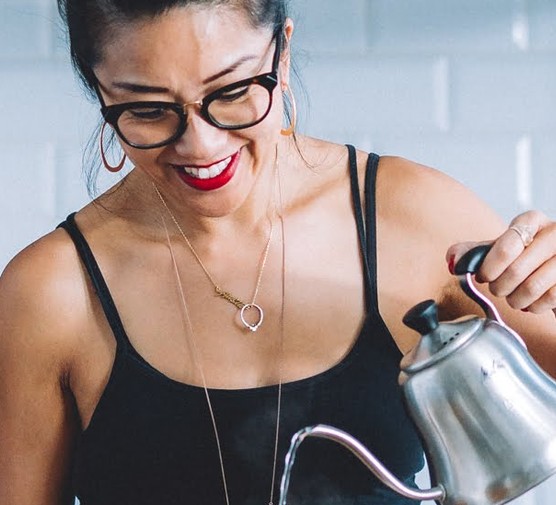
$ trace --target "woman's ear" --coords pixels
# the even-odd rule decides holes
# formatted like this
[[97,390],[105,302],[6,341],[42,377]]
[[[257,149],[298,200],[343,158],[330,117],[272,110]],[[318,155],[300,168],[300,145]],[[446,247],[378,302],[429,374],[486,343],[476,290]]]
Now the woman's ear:
[[294,30],[294,24],[292,18],[287,18],[284,24],[283,32],[284,38],[284,46],[281,53],[280,60],[280,83],[283,91],[289,86],[289,82],[291,59],[291,41]]

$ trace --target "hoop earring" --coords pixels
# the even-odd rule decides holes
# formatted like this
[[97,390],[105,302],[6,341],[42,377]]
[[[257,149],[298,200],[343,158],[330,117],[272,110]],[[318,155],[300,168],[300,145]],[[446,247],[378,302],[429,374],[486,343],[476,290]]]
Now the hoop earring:
[[123,157],[120,162],[117,166],[112,166],[108,161],[104,149],[103,141],[105,129],[108,122],[104,122],[101,129],[99,141],[101,159],[104,166],[107,170],[113,173],[119,172],[123,167],[126,161],[127,157],[124,151]]
[[281,135],[286,136],[290,136],[294,134],[296,125],[297,115],[295,98],[291,89],[289,85],[287,85],[284,91],[287,93],[289,101],[292,107],[290,123],[288,127],[285,129],[282,128],[280,131]]

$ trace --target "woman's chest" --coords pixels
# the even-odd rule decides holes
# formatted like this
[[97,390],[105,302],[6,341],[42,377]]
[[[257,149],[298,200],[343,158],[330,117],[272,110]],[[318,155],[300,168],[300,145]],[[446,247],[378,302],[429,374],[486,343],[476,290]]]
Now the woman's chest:
[[[354,345],[365,318],[363,275],[357,242],[341,236],[329,246],[324,245],[323,230],[317,230],[307,246],[297,245],[271,250],[260,280],[257,265],[240,264],[235,256],[211,280],[182,247],[175,255],[175,264],[170,255],[139,262],[130,261],[125,268],[104,267],[105,276],[126,336],[139,355],[150,365],[164,375],[180,383],[226,389],[252,388],[310,377],[329,369],[341,361]],[[115,338],[96,298],[92,296],[91,303],[94,308],[89,327],[84,330],[81,349],[72,372],[72,385],[84,424],[87,425],[109,379],[115,355]],[[235,298],[260,306],[261,325],[253,332],[242,323],[242,310],[235,304],[218,294],[215,285]]]
[[[77,490],[87,503],[114,503],[132,498],[134,503],[150,503],[163,493],[170,503],[194,499],[196,503],[223,503],[221,470],[218,453],[223,455],[229,494],[241,503],[254,503],[268,498],[272,472],[275,429],[279,419],[277,475],[281,475],[285,453],[292,435],[301,428],[318,423],[332,424],[357,436],[386,462],[393,471],[404,478],[419,470],[422,460],[419,442],[405,414],[397,385],[397,363],[399,356],[386,340],[388,335],[371,321],[359,337],[353,349],[335,366],[313,377],[283,385],[279,408],[277,386],[246,390],[209,390],[210,409],[203,389],[176,383],[160,375],[131,356],[118,356],[115,370],[91,424],[82,439],[77,459]],[[322,482],[327,482],[327,490],[343,496],[371,495],[377,485],[369,473],[345,450],[334,445],[309,443],[300,452],[293,479],[292,499],[320,496]],[[220,449],[216,444],[211,410],[217,427]]]

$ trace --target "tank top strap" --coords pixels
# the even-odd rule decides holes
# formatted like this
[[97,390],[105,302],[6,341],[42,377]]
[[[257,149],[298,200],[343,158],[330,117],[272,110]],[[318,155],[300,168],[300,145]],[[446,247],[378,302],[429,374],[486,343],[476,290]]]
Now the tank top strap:
[[102,306],[103,311],[117,342],[117,351],[127,350],[129,344],[129,340],[113,299],[97,262],[88,243],[75,222],[75,213],[72,213],[61,223],[56,228],[63,228],[68,233],[74,243],[79,256],[87,272]]
[[397,357],[401,355],[379,311],[377,277],[377,244],[376,240],[377,234],[376,211],[376,180],[380,156],[374,153],[368,154],[364,184],[365,207],[362,206],[359,189],[355,147],[347,145],[349,156],[349,164],[352,198],[364,270],[365,282],[365,299],[367,314],[367,323],[384,338],[373,339],[373,345],[378,345]]
[[378,306],[377,273],[377,247],[376,240],[377,236],[376,213],[376,182],[379,160],[379,156],[374,153],[370,153],[368,157],[365,178],[365,187],[364,191],[365,199],[365,210],[366,242],[367,266],[371,283],[369,290],[369,306],[379,315]]
[[[370,269],[368,241],[367,233],[368,231],[368,212],[364,211],[361,201],[357,166],[356,151],[353,145],[346,145],[348,150],[350,179],[352,200],[353,207],[355,215],[356,224],[363,266],[365,281],[365,301],[368,312],[373,305],[373,298],[376,298],[376,293],[375,282],[372,276],[372,270]],[[368,178],[369,165],[368,163],[365,182]],[[367,191],[365,187],[365,197],[367,200]],[[376,272],[376,264],[374,269]]]

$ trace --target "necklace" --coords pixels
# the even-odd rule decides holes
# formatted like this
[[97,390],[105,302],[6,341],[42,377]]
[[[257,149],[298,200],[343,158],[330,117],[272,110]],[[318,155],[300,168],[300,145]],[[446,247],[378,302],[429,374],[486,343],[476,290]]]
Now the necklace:
[[[223,290],[216,282],[204,264],[177,220],[169,208],[165,200],[153,181],[153,186],[158,196],[173,222],[177,228],[188,247],[209,280],[212,284],[216,295],[226,300],[238,308],[240,319],[243,325],[252,332],[256,332],[263,322],[264,318],[264,312],[260,305],[256,304],[256,298],[258,294],[262,278],[263,273],[267,260],[273,233],[273,222],[269,218],[270,228],[268,239],[263,253],[255,287],[250,303],[245,303],[227,291]],[[246,318],[247,312],[256,312],[256,318],[254,322],[249,322]]]
[[[161,214],[161,219],[164,227],[172,261],[173,268],[178,288],[185,323],[189,332],[194,363],[201,377],[204,392],[215,437],[218,452],[220,468],[226,505],[230,505],[228,487],[218,429],[203,367],[199,358],[199,353],[181,279],[165,220]],[[280,221],[282,251],[281,300],[281,306],[279,314],[279,331],[280,335],[278,353],[278,379],[277,410],[275,428],[273,459],[270,492],[268,505],[274,505],[274,490],[276,479],[276,472],[282,400],[282,377],[283,373],[282,366],[284,334],[285,283],[285,237],[283,217],[281,206],[282,201],[280,181],[278,177],[278,187],[280,198],[280,212],[278,213]]]

